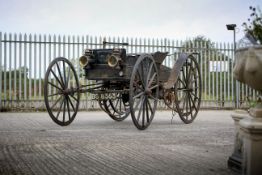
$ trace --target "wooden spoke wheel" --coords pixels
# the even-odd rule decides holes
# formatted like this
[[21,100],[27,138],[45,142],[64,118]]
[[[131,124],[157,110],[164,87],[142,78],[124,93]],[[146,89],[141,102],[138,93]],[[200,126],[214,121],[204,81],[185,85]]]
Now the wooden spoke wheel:
[[71,62],[65,58],[60,57],[53,60],[50,64],[45,75],[44,86],[44,97],[46,108],[49,114],[53,121],[59,125],[64,126],[69,125],[74,119],[76,115],[78,110],[80,97],[79,88],[79,83],[77,75],[75,70]]
[[157,105],[159,93],[159,77],[157,67],[155,62],[151,55],[144,54],[140,56],[136,62],[133,69],[130,82],[130,97],[129,101],[130,105],[130,111],[134,125],[139,129],[142,130],[146,129],[149,126],[153,119]]
[[116,97],[116,99],[111,100],[103,100],[101,105],[104,110],[113,120],[118,121],[122,121],[127,118],[130,112],[129,107],[129,102],[127,98],[128,94],[124,94],[118,93]]
[[177,81],[175,85],[176,97],[175,104],[176,102],[176,110],[178,113],[182,121],[187,124],[191,123],[196,117],[200,107],[201,99],[201,78],[199,66],[195,58],[191,55],[189,55],[185,63],[184,63]]

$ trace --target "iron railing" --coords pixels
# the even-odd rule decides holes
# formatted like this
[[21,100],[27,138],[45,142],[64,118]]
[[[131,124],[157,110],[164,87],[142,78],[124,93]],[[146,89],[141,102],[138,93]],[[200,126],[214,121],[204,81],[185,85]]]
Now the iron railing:
[[[172,67],[180,52],[196,52],[200,54],[198,60],[202,76],[202,107],[225,108],[230,108],[238,106],[247,108],[250,102],[255,101],[258,93],[245,85],[236,82],[233,77],[233,73],[234,51],[233,44],[229,43],[212,43],[204,39],[197,39],[181,41],[166,39],[150,39],[136,38],[104,37],[82,36],[39,35],[25,34],[4,34],[0,33],[0,80],[1,84],[0,89],[0,108],[44,108],[43,95],[43,80],[46,69],[51,60],[59,56],[68,58],[74,64],[82,83],[89,83],[83,77],[78,63],[78,59],[85,48],[102,48],[104,39],[109,42],[130,43],[125,47],[128,53],[145,52],[166,51],[171,54],[165,59],[164,64],[168,66]],[[88,108],[93,106],[89,93],[82,95],[82,108]],[[108,45],[107,47],[116,47]]]

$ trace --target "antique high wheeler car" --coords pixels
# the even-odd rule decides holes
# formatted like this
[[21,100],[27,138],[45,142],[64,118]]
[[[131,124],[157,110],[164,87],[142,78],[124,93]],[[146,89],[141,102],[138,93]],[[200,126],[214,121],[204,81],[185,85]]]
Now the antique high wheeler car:
[[[196,118],[201,102],[201,77],[198,63],[196,57],[199,54],[193,53],[181,53],[175,63],[172,69],[166,66],[162,65],[163,61],[167,56],[169,52],[139,53],[127,53],[123,47],[129,43],[111,43],[104,41],[104,45],[103,49],[86,49],[83,55],[79,59],[79,63],[84,72],[85,78],[90,82],[85,85],[80,85],[77,73],[72,63],[67,59],[62,57],[56,58],[50,63],[45,75],[44,90],[44,98],[46,107],[49,114],[53,121],[59,125],[64,126],[69,125],[74,119],[78,111],[80,100],[80,93],[89,93],[94,94],[93,98],[97,100],[102,110],[106,112],[114,121],[123,121],[130,113],[134,124],[138,129],[143,130],[147,128],[151,123],[154,117],[158,102],[162,99],[169,108],[178,113],[183,122],[187,124],[192,122]],[[107,44],[119,46],[108,49],[105,47]],[[119,45],[123,45],[120,49]]]

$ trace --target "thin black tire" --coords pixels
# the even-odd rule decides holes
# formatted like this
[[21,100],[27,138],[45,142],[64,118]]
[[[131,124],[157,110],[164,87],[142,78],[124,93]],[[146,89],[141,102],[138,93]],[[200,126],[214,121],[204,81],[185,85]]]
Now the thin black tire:
[[52,120],[59,125],[64,126],[69,125],[74,119],[77,113],[79,106],[80,98],[79,87],[79,83],[77,75],[73,65],[70,61],[63,57],[59,57],[54,59],[49,65],[45,75],[44,86],[44,99],[47,110]]
[[130,86],[129,98],[130,107],[130,111],[133,123],[139,130],[143,130],[147,128],[151,123],[154,117],[157,106],[159,93],[159,79],[158,70],[155,62],[152,56],[147,54],[144,54],[139,57],[135,64],[131,75]]

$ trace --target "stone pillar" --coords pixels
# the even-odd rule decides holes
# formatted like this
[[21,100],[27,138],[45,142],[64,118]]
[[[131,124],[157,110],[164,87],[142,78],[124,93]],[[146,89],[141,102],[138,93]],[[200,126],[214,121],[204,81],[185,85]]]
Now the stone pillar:
[[228,166],[230,169],[239,173],[242,171],[242,151],[243,141],[243,137],[240,131],[239,122],[241,120],[248,117],[248,113],[246,111],[242,110],[235,110],[234,113],[231,114],[232,119],[233,118],[235,126],[235,132],[234,149],[232,155],[229,157],[228,162]]
[[262,173],[262,103],[260,102],[255,108],[251,108],[250,111],[251,116],[249,118],[241,120],[239,123],[241,132],[242,132],[243,136],[243,149],[242,174],[253,175],[261,175]]

